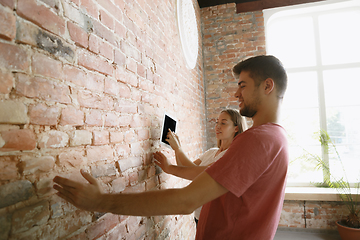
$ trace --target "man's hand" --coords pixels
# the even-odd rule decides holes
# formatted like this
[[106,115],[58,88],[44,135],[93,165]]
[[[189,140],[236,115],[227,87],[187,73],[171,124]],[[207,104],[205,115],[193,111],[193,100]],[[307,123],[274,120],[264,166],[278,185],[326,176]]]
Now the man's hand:
[[154,159],[155,157],[155,162],[164,172],[169,173],[170,168],[171,164],[168,160],[164,154],[158,151],[158,152],[153,153]]
[[77,207],[84,210],[91,211],[101,211],[102,196],[103,196],[101,187],[95,178],[90,174],[84,170],[81,170],[80,173],[89,183],[85,184],[61,177],[57,176],[52,180],[56,183],[53,188],[58,191],[57,195]]

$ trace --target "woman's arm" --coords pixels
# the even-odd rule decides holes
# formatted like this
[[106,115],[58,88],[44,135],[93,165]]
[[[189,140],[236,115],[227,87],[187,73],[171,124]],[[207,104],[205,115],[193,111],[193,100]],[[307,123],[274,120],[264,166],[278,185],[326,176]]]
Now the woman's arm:
[[177,135],[169,129],[166,140],[170,145],[175,152],[175,156],[176,160],[178,166],[196,166],[200,164],[201,160],[199,159],[193,162],[188,158],[181,148],[180,140],[179,139]]
[[185,166],[180,166],[172,165],[168,160],[165,155],[160,152],[155,152],[154,155],[155,161],[156,159],[156,164],[166,173],[174,175],[178,177],[184,178],[189,180],[193,180],[207,168],[207,166],[189,166],[191,167]]

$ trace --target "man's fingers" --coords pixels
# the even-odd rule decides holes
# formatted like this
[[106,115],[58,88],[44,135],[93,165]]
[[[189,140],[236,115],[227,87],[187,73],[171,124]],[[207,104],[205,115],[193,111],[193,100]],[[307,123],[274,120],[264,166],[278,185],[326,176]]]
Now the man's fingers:
[[67,187],[76,188],[80,185],[78,183],[69,179],[57,176],[53,179],[54,182],[63,187],[65,187],[65,186]]
[[89,173],[86,171],[82,169],[81,168],[80,172],[85,179],[91,184],[97,184],[97,180]]

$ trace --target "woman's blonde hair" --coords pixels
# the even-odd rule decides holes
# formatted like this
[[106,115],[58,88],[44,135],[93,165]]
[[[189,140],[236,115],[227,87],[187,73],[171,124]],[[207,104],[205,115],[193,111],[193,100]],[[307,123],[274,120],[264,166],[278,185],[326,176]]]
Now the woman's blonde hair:
[[[238,132],[235,133],[234,137],[241,133],[247,129],[246,124],[245,118],[244,117],[240,115],[239,111],[234,109],[225,109],[220,112],[221,113],[225,112],[226,113],[230,116],[231,121],[233,122],[234,126],[238,126]],[[217,139],[217,146],[220,147],[221,145],[221,140]]]

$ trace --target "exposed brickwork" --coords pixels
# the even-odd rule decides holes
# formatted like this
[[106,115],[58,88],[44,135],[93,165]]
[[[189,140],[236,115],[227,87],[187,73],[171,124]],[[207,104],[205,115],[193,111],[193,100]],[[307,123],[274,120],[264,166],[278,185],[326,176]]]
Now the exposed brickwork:
[[284,227],[291,228],[298,228],[319,229],[323,229],[332,230],[337,229],[335,222],[347,217],[348,213],[348,210],[346,206],[343,202],[335,202],[313,201],[285,201],[284,204],[279,224],[280,229]]
[[238,104],[234,95],[237,88],[237,82],[232,75],[231,68],[237,63],[244,58],[261,54],[265,54],[265,36],[264,21],[262,11],[236,14],[236,4],[232,3],[211,7],[201,9],[203,42],[204,75],[206,86],[207,122],[207,144],[208,148],[216,146],[216,141],[214,128],[214,124],[219,113],[223,109],[228,107],[238,109]]
[[[58,198],[52,188],[52,180],[55,174],[80,179],[79,170],[84,167],[97,177],[106,191],[115,192],[139,192],[167,187],[183,187],[189,182],[173,177],[165,176],[155,166],[152,160],[152,152],[161,148],[159,143],[161,122],[165,111],[179,118],[178,133],[190,158],[195,159],[205,150],[206,144],[204,84],[202,70],[202,43],[200,38],[198,63],[193,70],[189,70],[180,51],[181,47],[176,21],[176,5],[174,1],[54,0],[0,0],[0,219],[0,239],[159,239],[194,239],[195,226],[192,216],[173,216],[146,218],[84,212]],[[197,2],[194,0],[200,29],[200,13]]]

